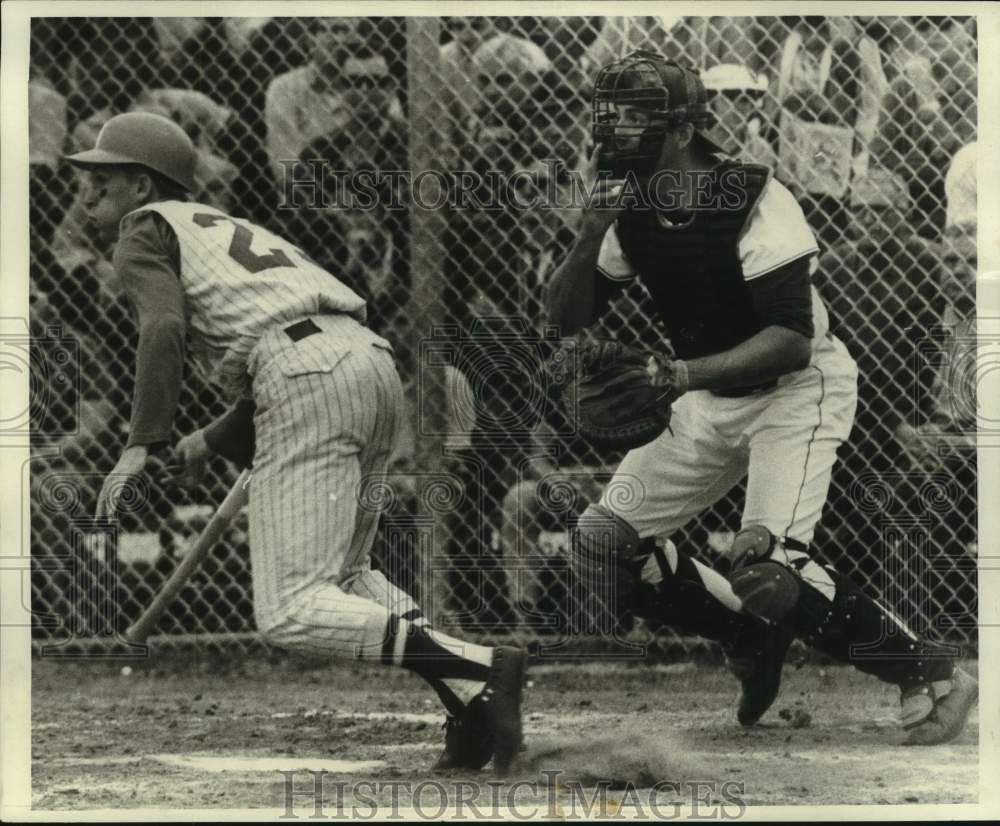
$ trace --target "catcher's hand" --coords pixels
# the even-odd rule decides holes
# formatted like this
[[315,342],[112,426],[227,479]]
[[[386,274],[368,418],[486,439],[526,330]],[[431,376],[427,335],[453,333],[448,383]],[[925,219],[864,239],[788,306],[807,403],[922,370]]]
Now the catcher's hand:
[[673,362],[661,355],[644,352],[613,342],[599,342],[583,345],[578,352],[576,375],[567,383],[563,393],[564,403],[582,435],[596,445],[616,449],[632,449],[647,444],[669,427],[673,402],[686,391],[686,371],[682,362]]

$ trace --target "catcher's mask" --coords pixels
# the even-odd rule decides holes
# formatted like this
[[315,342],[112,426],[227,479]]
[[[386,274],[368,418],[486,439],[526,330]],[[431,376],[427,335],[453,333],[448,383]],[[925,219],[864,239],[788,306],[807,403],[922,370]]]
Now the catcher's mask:
[[[713,117],[708,105],[706,90],[697,72],[670,61],[651,51],[639,50],[603,67],[596,78],[592,100],[593,141],[600,145],[599,170],[609,171],[613,177],[621,177],[630,172],[641,176],[654,172],[667,132],[678,125],[689,122],[694,126],[698,139],[702,140],[710,152],[724,152],[722,148],[706,137],[702,131],[711,125]],[[647,123],[621,123],[621,108],[625,106],[635,107],[648,114]]]

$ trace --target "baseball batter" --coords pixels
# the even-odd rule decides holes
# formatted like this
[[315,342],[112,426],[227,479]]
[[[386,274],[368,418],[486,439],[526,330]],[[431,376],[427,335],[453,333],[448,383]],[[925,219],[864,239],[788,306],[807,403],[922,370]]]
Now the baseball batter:
[[400,427],[402,388],[389,344],[364,326],[366,307],[358,296],[288,242],[258,226],[187,199],[193,185],[196,152],[184,131],[167,119],[145,112],[112,117],[101,131],[95,148],[68,158],[82,170],[83,199],[92,226],[116,242],[113,262],[135,313],[139,332],[135,390],[128,443],[99,497],[98,518],[113,518],[120,483],[142,472],[149,451],[170,441],[186,355],[234,402],[232,410],[214,424],[181,440],[175,450],[177,480],[195,484],[213,452],[253,468],[249,507],[255,615],[259,631],[273,644],[292,649],[349,658],[371,657],[412,670],[433,685],[448,712],[446,747],[438,766],[481,769],[492,757],[497,771],[506,772],[521,743],[520,701],[526,655],[520,649],[474,645],[432,630],[411,598],[370,567],[370,554],[379,518],[378,497],[364,496],[365,485],[384,475]]
[[[766,167],[729,160],[701,131],[711,123],[704,86],[696,73],[648,52],[636,52],[601,69],[594,91],[594,153],[590,169],[610,172],[595,187],[595,199],[608,206],[586,209],[576,243],[553,278],[549,298],[550,317],[567,335],[593,322],[624,283],[641,278],[657,306],[678,357],[670,365],[671,430],[627,454],[599,502],[583,512],[573,538],[574,562],[584,580],[623,580],[630,604],[606,606],[615,615],[626,609],[657,621],[676,622],[725,644],[744,689],[737,716],[744,725],[757,721],[776,697],[786,647],[796,635],[831,656],[901,687],[902,721],[911,744],[941,743],[958,735],[977,696],[975,680],[958,668],[944,647],[918,638],[887,610],[833,568],[814,562],[810,545],[825,502],[837,448],[849,435],[856,406],[856,367],[843,344],[829,333],[827,311],[809,279],[817,244],[794,198]],[[668,536],[747,478],[747,492],[729,580],[655,537]]]

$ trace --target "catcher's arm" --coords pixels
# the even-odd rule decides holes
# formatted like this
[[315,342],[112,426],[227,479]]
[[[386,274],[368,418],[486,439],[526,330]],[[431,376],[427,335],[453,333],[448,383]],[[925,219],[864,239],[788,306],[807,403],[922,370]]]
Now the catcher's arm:
[[811,255],[807,254],[764,275],[747,282],[755,313],[761,328],[759,332],[728,350],[715,354],[686,360],[689,373],[689,390],[718,390],[761,384],[808,366],[812,352],[812,340],[817,331],[814,326],[812,286],[809,271]]
[[250,471],[243,470],[218,509],[209,521],[195,543],[186,554],[151,604],[142,615],[126,632],[126,637],[130,642],[143,643],[154,629],[165,611],[177,594],[201,564],[212,547],[218,542],[226,528],[242,507],[246,500]]
[[552,275],[546,299],[546,308],[549,320],[560,328],[561,335],[570,336],[596,321],[600,311],[597,295],[597,266],[604,237],[622,210],[621,206],[611,206],[621,194],[623,181],[597,177],[599,145],[594,149],[583,175],[590,201],[582,212],[575,242],[566,258]]

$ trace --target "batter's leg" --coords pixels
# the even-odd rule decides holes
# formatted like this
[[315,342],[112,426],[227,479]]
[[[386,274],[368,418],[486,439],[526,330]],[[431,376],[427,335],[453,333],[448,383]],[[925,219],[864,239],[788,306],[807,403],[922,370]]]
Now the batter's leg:
[[277,362],[277,369],[265,370],[254,383],[258,403],[257,452],[251,498],[251,526],[258,628],[269,640],[284,647],[351,657],[371,657],[410,669],[426,679],[472,681],[482,686],[476,698],[492,700],[479,715],[494,737],[493,756],[498,770],[508,767],[520,743],[520,706],[525,654],[517,649],[492,649],[461,641],[402,618],[368,596],[360,596],[342,587],[369,567],[369,556],[378,520],[377,509],[357,507],[360,485],[366,472],[382,473],[394,442],[401,388],[390,353],[362,343],[346,354],[331,355],[327,365],[316,363],[315,352],[307,365],[292,357]]

